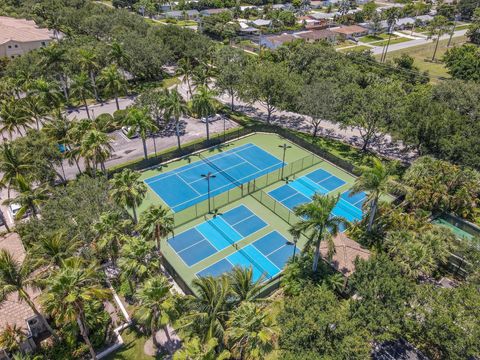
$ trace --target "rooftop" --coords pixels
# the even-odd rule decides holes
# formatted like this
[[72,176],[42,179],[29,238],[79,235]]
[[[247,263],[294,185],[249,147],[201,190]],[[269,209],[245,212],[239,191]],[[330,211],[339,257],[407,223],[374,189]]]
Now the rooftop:
[[39,28],[34,21],[23,19],[17,19],[9,17],[0,16],[0,45],[10,41],[23,42],[40,41],[51,40],[53,37],[53,32],[47,29]]
[[336,35],[335,33],[329,30],[325,29],[323,30],[317,30],[304,32],[295,34],[298,37],[302,38],[306,40],[314,40],[312,41],[318,40],[327,39],[332,37]]
[[[343,233],[338,233],[336,237],[333,239],[335,252],[332,257],[330,263],[337,271],[341,272],[345,276],[351,276],[355,270],[355,260],[358,258],[366,260],[370,257],[370,251],[361,247],[360,244],[349,238]],[[327,259],[329,250],[327,242],[322,242],[320,250],[323,258]]]
[[334,28],[330,29],[334,32],[339,33],[346,35],[350,35],[358,33],[362,33],[367,31],[367,29],[361,26],[355,25],[351,25],[349,26],[344,26],[336,28]]
[[[17,293],[11,293],[0,306],[0,331],[4,330],[7,324],[15,325],[23,329],[27,329],[27,325],[26,320],[29,318],[34,316],[34,314],[30,307],[24,302],[19,301]],[[19,235],[16,233],[10,233],[0,237],[0,249],[4,249],[10,252],[16,261],[21,262],[24,260],[26,253]],[[38,307],[38,298],[41,292],[31,289],[27,289],[27,291]]]

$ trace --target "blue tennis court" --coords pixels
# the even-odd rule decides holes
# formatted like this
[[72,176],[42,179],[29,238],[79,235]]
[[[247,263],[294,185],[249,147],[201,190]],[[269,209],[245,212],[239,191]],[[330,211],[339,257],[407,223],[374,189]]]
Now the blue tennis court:
[[207,180],[201,176],[210,172],[216,176],[210,179],[211,196],[214,196],[282,167],[282,161],[254,144],[249,143],[239,147],[226,151],[182,167],[154,176],[144,181],[175,213],[179,211],[207,199]]
[[187,266],[191,266],[228,247],[249,236],[268,225],[244,205],[241,205],[237,207],[204,222],[194,227],[167,240],[167,242],[180,257]]
[[363,205],[366,200],[366,193],[362,192],[352,195],[351,194],[350,190],[349,190],[341,194],[340,199],[336,206],[333,210],[332,213],[337,216],[341,216],[345,218],[350,222],[354,221],[358,221],[362,219],[363,213],[362,209]]
[[323,169],[318,169],[297,179],[269,192],[270,196],[271,196],[288,208],[292,210],[297,206],[311,201],[311,199],[315,193],[319,193],[325,195],[345,184],[345,181],[331,174],[327,171]]
[[225,273],[231,271],[235,266],[246,267],[252,267],[254,280],[258,280],[263,276],[265,280],[271,279],[280,273],[295,251],[298,255],[299,250],[279,233],[274,231],[261,238],[212,265],[204,269],[197,273],[198,277],[213,276],[220,276]]

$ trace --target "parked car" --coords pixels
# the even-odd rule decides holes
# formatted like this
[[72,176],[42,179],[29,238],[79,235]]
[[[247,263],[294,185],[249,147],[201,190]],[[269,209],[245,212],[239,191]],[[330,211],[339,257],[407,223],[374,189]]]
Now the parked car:
[[[222,119],[222,115],[218,114],[216,114],[208,117],[208,122],[211,123]],[[207,122],[207,118],[206,117],[202,117],[201,120],[202,123],[206,123]]]
[[132,134],[131,133],[131,127],[127,126],[123,126],[121,129],[123,133],[127,138],[131,139],[139,137],[138,133],[136,132]]

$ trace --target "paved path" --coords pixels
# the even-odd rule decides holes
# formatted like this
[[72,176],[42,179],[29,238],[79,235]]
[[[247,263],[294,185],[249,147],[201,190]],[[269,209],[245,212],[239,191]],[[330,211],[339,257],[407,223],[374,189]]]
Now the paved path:
[[[405,42],[395,44],[391,44],[388,49],[389,53],[394,51],[401,50],[411,47],[428,44],[432,43],[434,41],[431,39],[429,40],[425,38],[418,39]],[[381,54],[384,48],[383,46],[377,46],[372,49],[372,53],[375,55]],[[465,35],[468,30],[466,29],[455,31],[453,37],[457,37]],[[450,34],[441,36],[440,40],[445,40],[450,38]]]

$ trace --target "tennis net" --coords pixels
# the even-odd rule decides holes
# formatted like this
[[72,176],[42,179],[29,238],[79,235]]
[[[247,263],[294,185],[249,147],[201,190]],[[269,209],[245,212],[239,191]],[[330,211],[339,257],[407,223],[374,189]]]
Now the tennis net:
[[236,179],[230,175],[226,172],[216,165],[206,157],[204,157],[200,152],[199,156],[203,161],[213,168],[219,173],[223,175],[228,180],[237,186],[242,187],[242,183],[241,183]]
[[251,262],[253,266],[254,266],[259,270],[262,275],[268,278],[270,277],[267,271],[262,267],[249,255],[242,249],[237,248],[234,241],[217,225],[215,224],[213,220],[209,219],[205,216],[206,219],[210,225],[214,228],[236,249],[246,258]]
[[319,192],[320,189],[318,188],[316,188],[300,177],[295,180],[297,181],[314,192],[315,193]]

